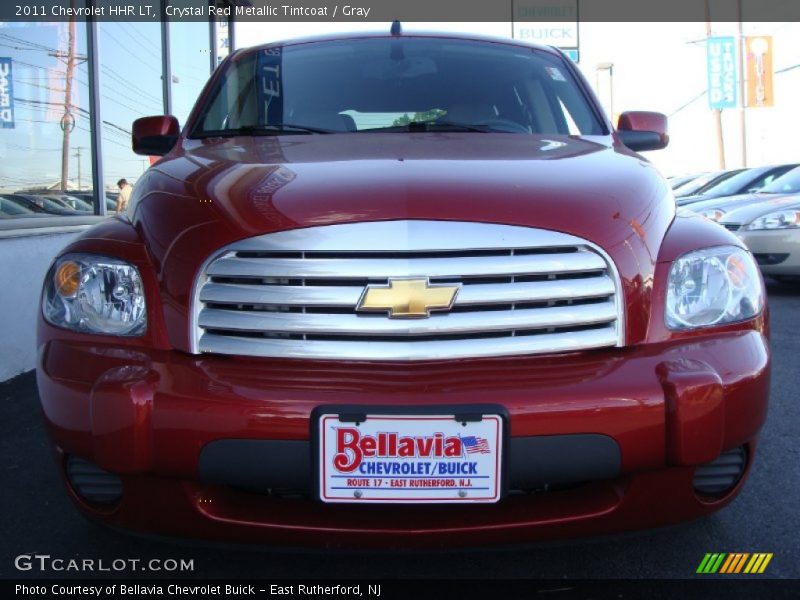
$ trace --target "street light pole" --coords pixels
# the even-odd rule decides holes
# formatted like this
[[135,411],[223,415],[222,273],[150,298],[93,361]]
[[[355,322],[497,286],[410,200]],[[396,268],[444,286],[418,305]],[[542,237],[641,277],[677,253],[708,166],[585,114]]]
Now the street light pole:
[[596,83],[598,91],[600,86],[600,71],[609,71],[609,110],[610,116],[613,122],[614,114],[613,74],[614,62],[605,62],[596,64]]
[[77,160],[77,188],[80,192],[82,188],[81,173],[81,153],[82,147],[78,146],[76,149],[76,153],[75,156]]

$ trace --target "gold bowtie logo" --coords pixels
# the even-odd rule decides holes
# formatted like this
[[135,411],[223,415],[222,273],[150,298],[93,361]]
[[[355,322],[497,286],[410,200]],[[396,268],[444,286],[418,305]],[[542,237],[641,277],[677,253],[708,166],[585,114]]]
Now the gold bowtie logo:
[[390,279],[388,285],[367,285],[357,307],[358,311],[380,311],[387,312],[390,318],[424,318],[429,317],[432,310],[449,310],[452,306],[460,286],[456,285],[431,285],[428,279]]

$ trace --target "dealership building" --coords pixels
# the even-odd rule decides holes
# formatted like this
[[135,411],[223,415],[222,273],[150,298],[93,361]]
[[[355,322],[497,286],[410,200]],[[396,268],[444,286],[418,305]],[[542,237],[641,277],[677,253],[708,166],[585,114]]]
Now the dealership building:
[[4,342],[0,348],[0,381],[34,367],[35,351],[32,336],[38,305],[38,290],[50,261],[78,232],[115,211],[120,179],[133,185],[150,165],[148,158],[134,154],[131,148],[131,124],[138,116],[173,113],[183,124],[209,75],[232,47],[232,29],[226,17],[205,20],[123,21],[0,22],[0,253],[0,278],[18,282],[5,287],[0,299],[0,327]]

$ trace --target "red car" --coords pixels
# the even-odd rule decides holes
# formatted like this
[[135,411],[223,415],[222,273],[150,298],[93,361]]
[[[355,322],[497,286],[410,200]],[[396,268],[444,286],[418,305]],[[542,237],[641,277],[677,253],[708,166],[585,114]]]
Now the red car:
[[750,469],[767,407],[770,363],[764,286],[751,255],[733,234],[699,216],[677,216],[669,185],[638,152],[667,145],[666,119],[657,113],[624,113],[614,129],[578,69],[558,50],[508,41],[437,35],[394,34],[301,40],[236,51],[216,70],[182,131],[172,116],[140,118],[132,127],[135,151],[163,157],[137,183],[126,215],[101,222],[63,250],[46,276],[38,335],[38,383],[44,414],[66,488],[80,510],[107,524],[151,533],[245,542],[361,546],[473,545],[583,536],[663,525],[707,515],[737,496]]

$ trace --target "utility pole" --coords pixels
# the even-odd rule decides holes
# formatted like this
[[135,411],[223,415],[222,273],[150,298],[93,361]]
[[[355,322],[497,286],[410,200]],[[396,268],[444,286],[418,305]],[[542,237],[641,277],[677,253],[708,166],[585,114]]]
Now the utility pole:
[[[717,108],[712,110],[715,127],[715,131],[717,143],[717,148],[719,167],[723,171],[726,167],[724,142],[721,118],[721,109]],[[706,31],[707,41],[712,35],[710,4],[709,0],[705,0]]]
[[[75,125],[75,118],[72,112],[72,89],[75,66],[87,60],[86,56],[76,56],[76,49],[77,40],[76,31],[76,22],[73,16],[68,24],[68,39],[66,52],[52,52],[48,55],[64,62],[66,66],[65,79],[64,102],[64,114],[61,119],[60,125],[63,133],[62,148],[61,180],[60,185],[62,192],[67,191],[69,175],[70,143],[70,135]],[[70,4],[73,9],[75,6],[75,0],[71,0]]]
[[737,0],[738,20],[738,32],[740,80],[739,79],[740,88],[739,92],[741,101],[740,110],[741,146],[742,166],[747,168],[747,143],[746,120],[746,82],[745,57],[746,49],[743,31],[742,12],[742,0]]
[[68,44],[66,68],[65,97],[64,106],[65,112],[61,122],[63,131],[62,150],[61,189],[65,193],[68,187],[70,138],[71,132],[74,127],[74,117],[71,110],[72,83],[73,79],[75,63],[76,35],[76,23],[74,19],[71,19],[68,26]]

